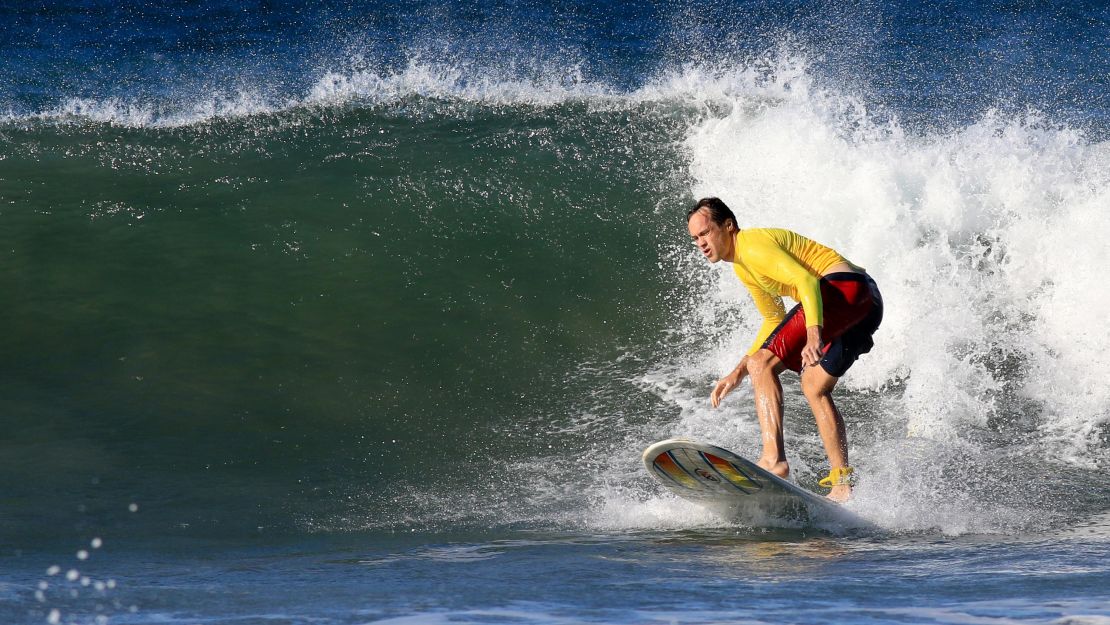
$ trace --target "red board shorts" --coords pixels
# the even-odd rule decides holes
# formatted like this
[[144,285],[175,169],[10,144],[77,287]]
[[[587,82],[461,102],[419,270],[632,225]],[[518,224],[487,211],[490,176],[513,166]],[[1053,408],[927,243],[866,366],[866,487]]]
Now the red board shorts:
[[[825,343],[824,355],[819,364],[833,377],[842,377],[861,354],[869,352],[874,345],[872,335],[881,323],[883,312],[882,298],[872,277],[865,274],[845,272],[830,274],[821,278],[820,283],[824,317],[822,337]],[[784,319],[763,344],[761,348],[771,350],[790,370],[801,372],[801,352],[807,341],[805,313],[800,304],[790,310]]]

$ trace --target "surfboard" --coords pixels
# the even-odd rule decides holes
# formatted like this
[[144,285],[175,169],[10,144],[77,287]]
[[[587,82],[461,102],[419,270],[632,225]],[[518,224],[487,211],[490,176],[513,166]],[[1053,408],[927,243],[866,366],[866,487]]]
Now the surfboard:
[[644,450],[642,458],[649,473],[672,493],[706,507],[732,520],[756,527],[815,527],[827,529],[867,528],[873,525],[840,504],[804,489],[761,468],[754,463],[724,448],[685,439],[669,439],[652,444]]

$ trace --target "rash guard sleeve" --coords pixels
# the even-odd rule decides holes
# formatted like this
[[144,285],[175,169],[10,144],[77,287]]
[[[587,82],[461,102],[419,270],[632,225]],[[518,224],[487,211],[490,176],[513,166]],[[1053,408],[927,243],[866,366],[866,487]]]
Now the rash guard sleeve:
[[[819,279],[792,255],[769,237],[749,246],[745,253],[745,261],[753,272],[764,275],[771,279],[793,287],[805,313],[807,327],[823,324],[823,308]],[[757,307],[760,300],[756,299]]]
[[763,321],[754,341],[747,354],[751,355],[761,348],[763,344],[771,333],[782,321],[785,317],[785,308],[782,298],[768,292],[751,276],[737,271],[738,276],[750,293],[755,304],[762,317]]

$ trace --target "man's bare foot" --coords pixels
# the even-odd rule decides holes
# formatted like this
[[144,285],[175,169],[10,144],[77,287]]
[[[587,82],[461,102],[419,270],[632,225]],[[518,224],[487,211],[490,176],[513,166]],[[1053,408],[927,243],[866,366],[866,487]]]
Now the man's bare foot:
[[789,474],[789,464],[785,461],[776,461],[766,460],[761,458],[757,463],[758,466],[781,478],[787,478]]
[[839,503],[843,503],[847,501],[851,498],[851,486],[847,484],[840,484],[842,485],[833,486],[830,492],[827,496],[828,499]]

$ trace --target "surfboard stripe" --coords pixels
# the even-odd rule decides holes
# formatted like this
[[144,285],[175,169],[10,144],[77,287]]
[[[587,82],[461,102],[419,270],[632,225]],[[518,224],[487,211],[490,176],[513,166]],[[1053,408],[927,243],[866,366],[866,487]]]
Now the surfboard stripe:
[[652,467],[655,473],[665,482],[669,481],[680,488],[686,488],[685,485],[666,472],[657,464],[653,463]]
[[657,467],[666,475],[681,485],[694,490],[700,490],[700,485],[696,479],[683,467],[679,464],[671,452],[669,451],[657,456],[653,464]]
[[727,461],[712,454],[698,451],[699,453],[714,470],[728,481],[728,482],[747,494],[761,489],[762,485],[755,481],[738,467]]
[[678,448],[670,451],[676,460],[705,489],[709,491],[733,491],[737,488],[724,477],[720,475],[700,454],[700,450],[688,448]]
[[720,479],[713,474],[712,469],[699,454],[697,449],[678,448],[670,451],[678,465],[686,470],[687,474],[698,482],[704,490],[714,491],[726,488]]
[[[721,478],[722,483],[727,484],[734,489],[739,491],[745,495],[750,494],[757,489],[749,490],[740,484],[735,477],[730,472],[730,467],[720,467],[715,465],[704,452],[698,452],[706,466],[707,466]],[[746,487],[752,485],[745,482]],[[743,480],[738,481],[743,483]]]

